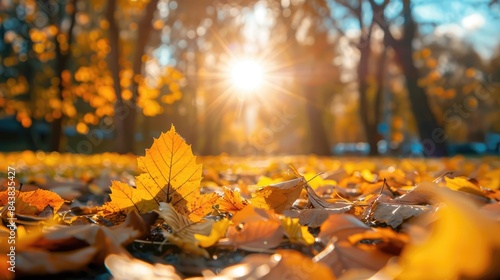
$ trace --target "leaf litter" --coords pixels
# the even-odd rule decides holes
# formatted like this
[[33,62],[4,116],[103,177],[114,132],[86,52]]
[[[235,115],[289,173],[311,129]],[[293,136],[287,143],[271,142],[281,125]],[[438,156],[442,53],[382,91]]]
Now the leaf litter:
[[[17,276],[44,275],[85,279],[101,278],[126,279],[179,279],[194,277],[209,279],[274,279],[279,276],[293,275],[302,279],[363,279],[373,277],[384,279],[420,279],[499,278],[500,270],[496,265],[500,260],[500,190],[500,159],[495,157],[472,159],[461,157],[441,159],[386,159],[321,158],[309,156],[259,158],[234,158],[226,156],[196,158],[188,145],[173,127],[167,132],[162,134],[134,165],[132,158],[109,154],[90,156],[31,153],[0,154],[1,159],[10,164],[14,158],[22,158],[25,164],[19,171],[25,188],[16,194],[17,220]],[[6,263],[8,229],[7,192],[0,193],[3,222],[0,233],[2,267]],[[2,268],[1,279],[9,279],[15,276]],[[62,190],[65,184],[72,192],[70,196]],[[52,188],[66,197],[62,199]],[[55,167],[54,162],[60,162],[61,166]]]

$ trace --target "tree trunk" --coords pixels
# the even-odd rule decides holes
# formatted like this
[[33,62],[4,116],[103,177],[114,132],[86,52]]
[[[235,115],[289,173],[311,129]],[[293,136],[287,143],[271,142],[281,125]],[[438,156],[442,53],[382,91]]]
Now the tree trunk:
[[109,4],[107,15],[110,26],[110,41],[111,49],[110,56],[113,64],[112,68],[115,91],[117,95],[117,102],[115,108],[115,118],[117,133],[117,152],[122,154],[129,153],[134,153],[135,133],[137,110],[137,102],[139,85],[136,77],[142,74],[142,69],[143,63],[142,59],[145,52],[145,48],[148,41],[151,28],[151,23],[154,12],[157,6],[158,0],[153,0],[149,2],[147,6],[138,28],[138,36],[132,68],[133,72],[132,83],[132,96],[130,100],[126,101],[121,98],[121,89],[119,83],[119,73],[120,69],[119,62],[119,51],[118,47],[119,41],[119,30],[114,17],[114,12],[116,8],[116,0],[112,0]]
[[445,132],[438,123],[430,107],[427,95],[424,89],[418,85],[418,69],[414,66],[412,58],[412,51],[410,47],[406,46],[403,46],[394,50],[401,64],[405,78],[412,110],[416,120],[419,134],[424,150],[424,155],[426,156],[439,157],[447,155],[446,142],[446,136],[435,136],[440,135]]
[[361,44],[359,48],[360,54],[360,60],[357,69],[358,81],[359,103],[359,110],[361,121],[362,122],[366,140],[369,145],[369,155],[378,155],[377,142],[377,137],[376,124],[374,119],[371,115],[371,109],[375,112],[378,110],[369,106],[368,101],[368,90],[369,86],[368,81],[368,76],[369,58],[371,54],[369,43],[365,43]]
[[384,90],[385,78],[385,66],[387,62],[387,50],[385,47],[380,55],[380,58],[376,69],[375,78],[377,84],[377,88],[375,93],[373,109],[373,122],[371,126],[370,126],[372,138],[369,142],[370,144],[370,150],[372,147],[376,150],[376,154],[379,155],[378,148],[378,142],[383,138],[379,133],[378,128],[381,118],[383,109],[382,104]]
[[113,86],[117,100],[114,107],[114,120],[116,131],[116,135],[115,139],[116,143],[116,152],[124,154],[130,152],[132,149],[133,142],[133,137],[128,137],[127,126],[127,121],[132,111],[128,105],[123,99],[121,95],[121,90],[119,72],[120,72],[119,57],[120,53],[119,46],[119,29],[114,16],[116,8],[117,0],[109,0],[106,15],[106,19],[109,25],[108,36],[110,47],[110,51],[108,55],[108,65],[113,81]]
[[[67,67],[68,60],[71,53],[71,46],[73,34],[73,30],[75,25],[76,11],[76,0],[71,0],[67,5],[73,6],[73,10],[70,19],[70,26],[68,30],[67,37],[68,43],[67,41],[68,48],[67,52],[63,54],[60,46],[60,42],[56,39],[55,46],[55,51],[57,58],[56,72],[59,78],[58,92],[58,96],[57,96],[60,101],[63,101],[63,92],[67,90],[68,84],[64,83],[63,74]],[[62,123],[63,117],[62,114],[60,118],[55,118],[51,124],[49,151],[61,151],[61,141],[63,134],[62,127]],[[52,24],[56,25],[55,19],[51,19]]]
[[446,142],[446,136],[443,129],[438,123],[430,107],[428,98],[424,89],[418,85],[419,74],[417,69],[414,64],[413,57],[413,47],[412,43],[416,33],[416,24],[413,19],[410,0],[403,0],[404,34],[400,40],[389,40],[392,44],[404,75],[412,110],[416,120],[419,133],[425,156],[439,157],[447,155]]

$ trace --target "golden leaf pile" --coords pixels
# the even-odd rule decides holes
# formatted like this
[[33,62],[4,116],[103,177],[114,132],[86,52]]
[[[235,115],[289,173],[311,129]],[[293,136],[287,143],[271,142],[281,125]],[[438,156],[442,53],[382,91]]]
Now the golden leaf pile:
[[[201,266],[198,273],[209,279],[219,278],[275,279],[279,277],[291,277],[319,279],[498,279],[500,270],[496,264],[500,261],[500,178],[500,158],[396,159],[386,158],[365,160],[344,158],[280,157],[257,160],[224,156],[196,158],[189,147],[173,128],[161,135],[137,162],[138,171],[129,167],[129,174],[140,174],[134,178],[129,175],[119,176],[110,169],[107,186],[111,177],[120,179],[111,183],[111,200],[101,207],[68,207],[56,193],[27,186],[28,191],[16,192],[16,210],[19,245],[19,260],[26,264],[27,257],[41,256],[28,267],[25,274],[46,274],[85,269],[95,256],[118,279],[165,278],[180,279],[179,273],[170,266],[146,263],[132,257],[123,245],[135,240],[134,249],[146,254],[153,253],[137,245],[159,246],[166,260],[181,254],[186,263],[193,261]],[[98,170],[104,166],[132,166],[113,155],[103,164],[104,156],[74,157],[74,166],[82,164],[85,168],[70,168],[71,156],[27,152],[16,155],[50,175],[62,171],[72,187],[81,189],[86,186],[95,195],[94,186],[105,192]],[[42,186],[54,183],[50,177],[39,177],[36,172],[20,168],[18,183],[30,181]],[[217,268],[217,275],[202,264],[214,260],[225,262],[226,257],[241,254],[249,254],[238,264]],[[0,227],[0,240],[6,241],[10,233],[5,224]],[[175,267],[191,274],[193,267],[180,264]],[[7,246],[0,246],[5,271]],[[109,227],[124,218],[124,211],[128,214],[128,220],[117,227]],[[7,194],[0,192],[0,204],[6,204]],[[13,159],[0,154],[0,159]],[[60,181],[59,188],[69,183]],[[136,265],[144,274],[137,274]],[[6,279],[14,275],[0,275]]]

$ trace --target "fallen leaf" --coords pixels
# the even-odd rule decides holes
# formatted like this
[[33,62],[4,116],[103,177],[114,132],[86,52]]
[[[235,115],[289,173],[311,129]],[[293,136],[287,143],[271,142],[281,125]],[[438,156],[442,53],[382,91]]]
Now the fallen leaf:
[[176,273],[174,266],[157,263],[153,265],[135,258],[133,258],[127,254],[111,254],[106,257],[104,262],[107,268],[115,280],[138,280],[147,279],[158,280],[162,279],[177,280],[183,279]]
[[179,214],[173,206],[162,201],[160,204],[159,210],[155,210],[164,221],[172,230],[173,235],[177,236],[181,240],[184,242],[196,243],[197,241],[194,235],[197,234],[207,235],[211,232],[214,221],[212,220],[206,220],[202,222],[192,222],[190,219],[183,215]]
[[420,186],[422,190],[427,192],[435,199],[446,204],[437,210],[436,214],[438,219],[430,225],[425,219],[421,227],[428,230],[417,236],[410,243],[403,251],[399,263],[402,272],[397,277],[403,279],[419,279],[428,278],[431,274],[434,279],[484,278],[493,279],[500,277],[500,271],[498,266],[494,265],[500,262],[500,235],[500,225],[494,220],[483,214],[471,200],[459,193],[442,188],[433,183],[427,183]]
[[479,182],[482,187],[487,188],[492,190],[496,190],[500,189],[500,167],[496,169],[488,172],[482,176],[480,177]]
[[[216,205],[220,198],[218,194],[213,192],[213,193],[202,194],[198,193],[189,198],[191,199],[184,204],[187,205],[188,212],[182,213],[187,216],[191,221],[195,222],[200,221],[214,210],[213,207]],[[179,209],[178,207],[175,209]],[[184,209],[186,208],[181,208]]]
[[288,217],[295,218],[299,218],[299,225],[307,226],[312,228],[316,228],[321,226],[326,219],[332,214],[340,214],[346,212],[346,210],[342,208],[340,209],[314,209],[292,210],[286,210],[283,214]]
[[136,188],[127,188],[122,184],[114,183],[112,187],[111,203],[104,205],[104,210],[115,211],[117,208],[121,210],[129,210],[133,207],[138,209],[142,213],[156,209],[161,201],[172,204],[178,213],[188,216],[194,223],[212,211],[213,202],[218,198],[216,194],[200,194],[202,168],[201,164],[196,163],[196,159],[191,150],[191,146],[187,144],[175,130],[173,125],[167,133],[162,133],[159,138],[155,139],[150,149],[146,149],[146,155],[138,158],[138,168],[144,172],[135,178]]
[[279,245],[283,238],[283,229],[280,220],[272,210],[267,210],[255,208],[251,205],[248,205],[234,216],[233,219],[234,225],[229,227],[227,234],[228,239],[237,247],[254,251],[255,250],[273,248]]
[[250,203],[255,206],[264,209],[272,209],[276,211],[276,213],[281,213],[285,210],[290,208],[295,201],[299,196],[305,183],[303,178],[298,178],[276,184],[267,186],[257,191],[250,200]]
[[[129,211],[135,209],[140,213],[151,211],[157,207],[157,203],[152,201],[154,196],[145,189],[138,190],[128,185],[128,184],[117,181],[112,181],[112,184],[110,188],[111,192],[110,197],[112,201],[108,203],[107,207]],[[147,196],[149,199],[147,200]]]
[[[24,214],[37,214],[44,210],[46,206],[50,205],[53,209],[55,214],[61,207],[65,201],[57,194],[48,190],[39,189],[32,191],[22,192],[16,191],[15,195],[17,200],[18,198],[30,206],[37,207],[37,213],[29,213],[32,211],[26,209],[30,208],[23,204],[21,204],[19,209],[16,208],[16,212]],[[4,192],[0,192],[0,205],[6,205],[8,200],[9,195],[7,191],[2,191]],[[28,213],[21,212],[23,209]]]
[[387,224],[393,228],[396,228],[402,224],[406,220],[412,217],[414,217],[429,211],[433,208],[431,206],[411,205],[386,203],[382,202],[383,203],[376,203],[371,216],[375,221]]
[[76,271],[84,268],[91,263],[102,263],[107,254],[125,252],[125,249],[121,246],[129,243],[146,232],[146,228],[137,212],[134,211],[129,213],[125,222],[117,226],[111,228],[95,225],[67,226],[55,227],[39,236],[28,236],[19,240],[16,253],[16,273],[19,269],[19,275],[33,275],[54,274],[69,271]]
[[284,279],[312,279],[333,280],[335,277],[330,269],[324,264],[311,261],[311,259],[296,251],[290,250],[277,250],[275,254],[271,255],[265,254],[253,254],[246,257],[238,264],[225,268],[215,277],[206,279],[261,279],[265,280]]
[[477,185],[470,182],[468,178],[462,176],[458,176],[454,178],[444,177],[444,178],[446,182],[446,186],[451,189],[457,191],[463,188],[468,188],[480,191],[480,189]]
[[230,222],[227,218],[222,220],[218,221],[213,224],[211,231],[209,235],[198,234],[198,233],[194,234],[194,238],[198,241],[200,246],[203,247],[209,247],[215,244],[220,239],[225,237],[227,230],[229,226]]
[[185,254],[192,254],[205,257],[205,258],[209,258],[209,253],[203,248],[199,247],[197,243],[195,242],[190,242],[185,240],[174,234],[172,234],[166,231],[163,232],[165,239],[165,241],[168,241],[173,244],[180,248],[183,252]]
[[136,178],[137,189],[146,188],[153,194],[158,201],[165,201],[172,204],[180,214],[190,213],[183,201],[189,202],[199,193],[201,180],[202,168],[201,164],[196,164],[196,159],[191,150],[191,146],[186,144],[183,138],[175,131],[173,124],[167,133],[162,133],[158,139],[155,139],[151,148],[146,150],[146,155],[138,158],[138,168],[145,172]]
[[343,212],[349,211],[352,207],[353,205],[349,202],[344,200],[340,201],[332,202],[327,201],[319,197],[313,189],[307,185],[305,186],[308,197],[309,200],[314,207],[318,209],[328,209],[337,210]]
[[370,227],[365,224],[352,215],[344,214],[331,214],[325,222],[320,226],[320,232],[317,237],[325,243],[329,242],[334,237],[341,241],[346,240],[352,234],[364,232],[368,230],[371,230]]
[[285,234],[289,239],[291,243],[295,243],[300,244],[309,245],[313,244],[315,240],[313,236],[309,232],[307,226],[300,226],[298,218],[291,218],[285,217],[281,219],[282,224]]
[[315,190],[321,187],[326,186],[334,186],[338,184],[335,180],[325,179],[320,175],[315,173],[309,172],[303,175],[304,178],[308,185]]
[[219,211],[224,212],[236,213],[238,211],[244,208],[248,203],[241,195],[239,191],[228,189],[230,188],[224,187],[223,188],[223,197],[220,199],[219,204]]
[[347,241],[340,241],[336,238],[333,238],[326,246],[324,250],[319,253],[312,259],[314,262],[323,263],[333,270],[335,276],[339,277],[348,270],[357,270],[361,269],[375,272],[383,268],[393,256],[378,250],[376,246],[370,245],[354,245]]

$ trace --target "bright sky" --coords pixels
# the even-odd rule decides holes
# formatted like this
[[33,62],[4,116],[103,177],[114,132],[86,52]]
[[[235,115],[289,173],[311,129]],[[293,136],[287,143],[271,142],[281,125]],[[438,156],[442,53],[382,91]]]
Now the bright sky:
[[[488,0],[442,0],[438,1],[424,0],[414,1],[414,16],[417,22],[421,23],[421,30],[422,34],[428,34],[433,31],[436,36],[441,36],[444,34],[452,35],[462,39],[473,46],[483,58],[488,59],[492,56],[500,43],[500,5],[496,4],[488,8]],[[386,17],[393,17],[400,15],[402,7],[401,0],[392,0],[386,10]],[[358,21],[351,17],[341,22],[344,30],[354,30],[359,29]],[[333,16],[339,18],[349,11],[340,5],[334,4],[332,11]],[[365,14],[365,21],[368,22],[372,16],[370,6],[365,4],[364,8]],[[429,23],[438,24],[437,28],[432,27],[428,24],[426,28],[425,23]],[[396,23],[402,23],[402,18],[395,18]]]
[[[436,36],[440,36],[446,34],[460,38],[469,43],[476,49],[483,58],[488,59],[492,56],[500,43],[500,29],[497,27],[500,26],[500,5],[495,5],[488,8],[487,1],[481,0],[459,0],[445,0],[441,1],[422,1],[416,6],[415,13],[416,20],[420,22],[435,22],[442,25],[433,30],[429,28],[428,31],[433,31]],[[422,29],[423,33],[428,30]]]

